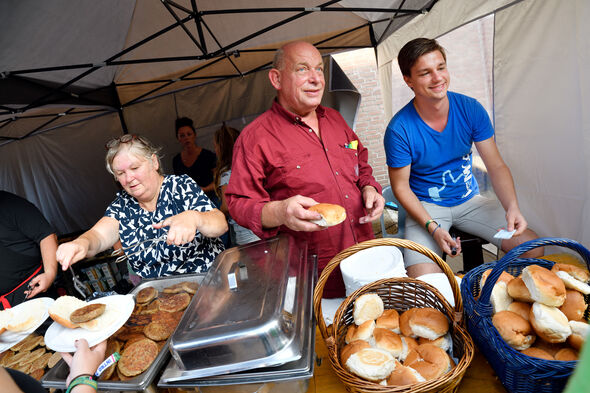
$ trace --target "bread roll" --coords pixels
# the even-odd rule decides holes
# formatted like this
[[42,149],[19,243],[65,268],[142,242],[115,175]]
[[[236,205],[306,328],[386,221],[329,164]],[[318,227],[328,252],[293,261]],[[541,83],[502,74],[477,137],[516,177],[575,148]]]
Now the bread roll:
[[507,310],[509,306],[513,301],[512,297],[509,296],[507,289],[507,283],[503,281],[496,283],[492,289],[492,292],[490,297],[490,301],[492,305],[494,313],[501,311]]
[[502,311],[493,315],[492,322],[498,331],[500,335],[508,345],[518,350],[523,350],[528,348],[532,345],[536,338],[533,332],[531,324],[521,316],[511,311]]
[[6,332],[6,327],[10,321],[12,316],[11,314],[11,310],[9,309],[5,309],[7,310],[1,310],[0,313],[0,334],[2,334],[5,330]]
[[529,317],[531,305],[530,303],[521,302],[519,301],[515,301],[517,302],[512,302],[508,307],[507,311],[511,311],[519,315],[528,321],[529,321]]
[[442,349],[447,352],[451,349],[452,345],[452,338],[449,332],[446,334],[434,340],[430,340],[422,337],[418,338],[418,343],[419,345],[426,344],[431,344],[436,346]]
[[365,322],[359,326],[357,326],[351,338],[351,341],[361,340],[368,341],[371,337],[375,328],[375,322],[372,320],[370,320]]
[[571,275],[564,271],[558,271],[556,274],[563,282],[566,288],[573,289],[578,291],[586,295],[590,294],[590,286],[582,281],[578,280]]
[[578,360],[578,352],[571,348],[564,348],[557,352],[555,356],[554,355],[555,360],[564,361],[574,361]]
[[402,351],[400,355],[399,360],[403,362],[406,358],[409,352],[413,349],[414,349],[419,345],[417,341],[413,338],[406,336],[401,335],[403,336],[400,336],[402,343]]
[[[503,282],[507,284],[515,277],[510,274],[504,271],[503,271],[500,276],[496,282],[496,284],[502,282]],[[481,277],[480,280],[480,288],[484,288],[483,287],[488,277],[492,270],[493,269],[487,269],[487,270],[483,272]]]
[[537,265],[529,265],[522,270],[522,278],[534,301],[552,307],[559,307],[564,303],[566,295],[566,291],[564,283],[556,274],[545,268]]
[[49,316],[55,321],[61,325],[65,327],[74,329],[79,327],[79,324],[72,323],[69,318],[72,312],[78,309],[87,305],[85,301],[72,296],[61,296],[55,300],[49,309]]
[[571,264],[555,263],[552,268],[551,271],[557,274],[557,272],[561,271],[565,272],[569,274],[576,279],[586,284],[590,279],[590,272],[587,270]]
[[445,315],[439,310],[432,308],[418,308],[411,316],[409,320],[409,324],[412,331],[416,336],[434,340],[444,335],[448,332],[449,324]]
[[396,361],[396,365],[393,371],[387,378],[387,385],[398,386],[402,386],[411,385],[422,382],[426,381],[425,379],[419,372],[412,368],[401,365],[400,363]]
[[584,296],[576,290],[568,289],[566,291],[566,299],[563,305],[559,308],[566,316],[570,320],[578,320],[582,319],[587,306],[584,299]]
[[590,330],[590,326],[584,321],[569,321],[569,325],[571,329],[572,333],[568,339],[568,344],[573,348],[579,351],[582,347],[587,337]]
[[565,342],[568,337],[571,333],[571,329],[566,316],[557,308],[548,306],[538,302],[534,302],[529,315],[531,324],[539,337],[550,343],[556,343]]
[[336,225],[342,223],[346,218],[346,210],[342,206],[334,204],[324,203],[320,203],[310,207],[308,210],[317,212],[323,217],[319,220],[310,221],[320,226],[327,227]]
[[382,315],[384,311],[384,307],[382,299],[378,295],[374,293],[368,293],[360,296],[356,299],[354,303],[353,314],[354,321],[357,326],[362,324],[367,321],[376,319]]
[[420,345],[409,353],[404,362],[404,366],[413,368],[417,371],[427,380],[435,379],[440,377],[449,371],[452,367],[450,359],[446,352],[440,348],[430,344],[423,344]]
[[526,349],[520,352],[528,356],[539,358],[547,360],[554,360],[553,356],[541,349],[533,347],[529,347],[531,348]]
[[354,353],[366,348],[371,348],[371,345],[366,341],[361,340],[357,340],[352,342],[348,344],[341,350],[340,355],[340,360],[342,365],[345,365],[349,357]]
[[6,330],[14,332],[21,332],[32,329],[36,325],[41,324],[41,319],[45,313],[45,307],[44,299],[40,298],[36,299],[33,299],[20,304],[11,310],[10,319],[6,325]]
[[350,324],[347,329],[347,332],[345,336],[345,343],[348,344],[354,341],[354,337],[356,330],[357,326],[354,324]]
[[412,330],[410,326],[409,321],[414,312],[418,309],[416,308],[412,308],[407,310],[400,315],[400,330],[403,335],[409,337],[413,337],[413,338],[417,337]]
[[353,373],[356,375],[371,381],[379,381],[389,376],[396,366],[392,355],[386,351],[375,348],[365,348],[352,354],[348,359],[345,366]]
[[385,350],[394,356],[394,357],[399,359],[401,355],[403,350],[403,346],[402,341],[399,335],[395,333],[390,330],[381,328],[375,328],[373,332],[373,337],[369,341],[370,345],[373,347]]
[[533,347],[538,348],[543,350],[553,357],[562,349],[565,348],[564,343],[549,343],[539,338],[535,341]]
[[529,303],[534,302],[529,291],[523,281],[521,277],[516,277],[507,284],[507,291],[510,297],[517,301]]
[[389,309],[388,310],[384,310],[383,314],[377,318],[376,323],[376,328],[383,328],[391,330],[395,333],[399,334],[401,333],[399,325],[399,315],[396,309]]

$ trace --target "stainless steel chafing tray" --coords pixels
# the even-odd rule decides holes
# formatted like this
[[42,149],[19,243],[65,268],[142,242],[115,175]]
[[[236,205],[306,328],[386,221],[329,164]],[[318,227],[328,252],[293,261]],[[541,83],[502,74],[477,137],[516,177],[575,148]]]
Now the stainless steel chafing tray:
[[312,335],[312,305],[315,264],[308,261],[306,244],[297,243],[291,236],[281,235],[272,239],[230,249],[221,254],[203,280],[199,293],[185,313],[170,341],[170,349],[177,368],[166,369],[161,379],[162,383],[189,380],[265,367],[272,367],[299,360],[303,356]]
[[[169,338],[167,343],[160,351],[155,359],[146,371],[131,379],[126,381],[98,381],[98,389],[101,391],[142,391],[149,390],[162,367],[170,357],[168,347]],[[205,274],[191,274],[189,275],[175,276],[144,280],[129,293],[135,295],[142,289],[146,287],[151,286],[161,291],[165,288],[180,282],[189,281],[194,281],[201,284]],[[65,380],[69,372],[69,368],[64,360],[60,360],[56,365],[45,374],[41,380],[42,387],[51,388],[66,389]]]

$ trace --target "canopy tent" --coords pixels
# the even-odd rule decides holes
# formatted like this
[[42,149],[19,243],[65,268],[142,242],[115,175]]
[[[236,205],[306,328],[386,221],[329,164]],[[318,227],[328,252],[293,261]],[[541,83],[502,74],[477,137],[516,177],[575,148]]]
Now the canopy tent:
[[[498,147],[514,178],[521,210],[534,230],[541,236],[568,237],[590,246],[590,230],[586,224],[590,219],[590,170],[590,120],[588,115],[590,84],[585,68],[590,58],[590,27],[586,22],[590,16],[590,3],[585,0],[575,0],[564,2],[557,0],[490,0],[486,1],[440,1],[426,14],[419,16],[387,38],[378,48],[378,61],[387,117],[396,109],[391,106],[391,74],[399,71],[396,61],[397,54],[405,42],[416,37],[438,37],[466,23],[495,12],[493,78],[494,108],[494,122]],[[451,69],[452,78],[462,78],[462,75],[453,75]]]
[[[141,132],[163,148],[165,169],[169,172],[171,158],[178,150],[173,128],[174,120],[178,115],[192,117],[197,128],[218,126],[222,121],[231,120],[240,128],[254,116],[268,108],[274,96],[265,71],[272,61],[275,50],[284,42],[300,38],[314,43],[323,54],[341,50],[375,46],[394,31],[417,15],[427,12],[438,0],[382,0],[367,2],[357,0],[299,1],[279,2],[268,0],[239,1],[183,0],[132,0],[78,1],[56,0],[44,2],[15,0],[0,2],[0,167],[0,188],[22,195],[37,205],[62,234],[87,228],[99,218],[117,190],[115,182],[104,169],[104,144],[109,138],[128,132]],[[329,62],[331,90],[354,90],[341,76],[333,62]],[[330,105],[354,107],[359,98],[334,98],[327,93],[325,102]],[[212,149],[210,132],[199,132],[199,144]],[[352,125],[353,115],[346,118]]]

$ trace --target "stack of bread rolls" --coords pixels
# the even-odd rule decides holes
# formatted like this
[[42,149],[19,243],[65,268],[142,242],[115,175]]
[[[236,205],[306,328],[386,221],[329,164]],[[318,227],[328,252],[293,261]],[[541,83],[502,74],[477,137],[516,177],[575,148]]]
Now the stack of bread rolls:
[[433,308],[411,308],[400,314],[396,309],[385,309],[382,299],[376,293],[366,293],[355,299],[353,310],[354,324],[348,326],[345,338],[346,345],[340,351],[340,363],[352,373],[367,380],[384,385],[404,386],[439,378],[452,369],[455,364],[447,352],[452,349],[452,341],[450,337],[448,320],[442,312]]
[[[587,306],[583,296],[590,293],[588,282],[590,275],[588,271],[573,265],[556,263],[551,270],[537,265],[531,265],[524,268],[519,277],[514,277],[504,271],[493,287],[490,299],[494,311],[492,322],[505,342],[515,349],[529,356],[550,360],[561,360],[565,361],[576,360],[589,331],[590,327],[584,317]],[[483,273],[480,283],[482,288],[491,269]]]

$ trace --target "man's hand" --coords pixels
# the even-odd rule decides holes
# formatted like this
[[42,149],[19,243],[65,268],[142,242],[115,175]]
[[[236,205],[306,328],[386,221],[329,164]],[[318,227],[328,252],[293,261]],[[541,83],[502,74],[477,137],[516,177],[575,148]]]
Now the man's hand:
[[51,277],[48,273],[43,273],[34,277],[30,282],[30,290],[24,292],[27,294],[26,298],[29,299],[33,297],[42,292],[45,292],[53,282],[55,277]]
[[373,186],[365,186],[362,190],[362,195],[366,211],[369,213],[365,216],[360,218],[359,221],[362,224],[374,221],[380,218],[381,214],[382,214],[385,203],[383,196],[377,192]]
[[527,228],[528,224],[526,220],[520,211],[518,207],[509,209],[506,213],[507,229],[509,231],[516,230],[513,236],[514,237],[521,235]]
[[267,228],[277,227],[283,225],[295,231],[304,231],[308,232],[322,230],[324,228],[309,221],[322,219],[319,213],[307,210],[310,207],[318,203],[313,198],[297,195],[284,200],[269,202],[264,207],[262,212],[263,218],[263,226]]

